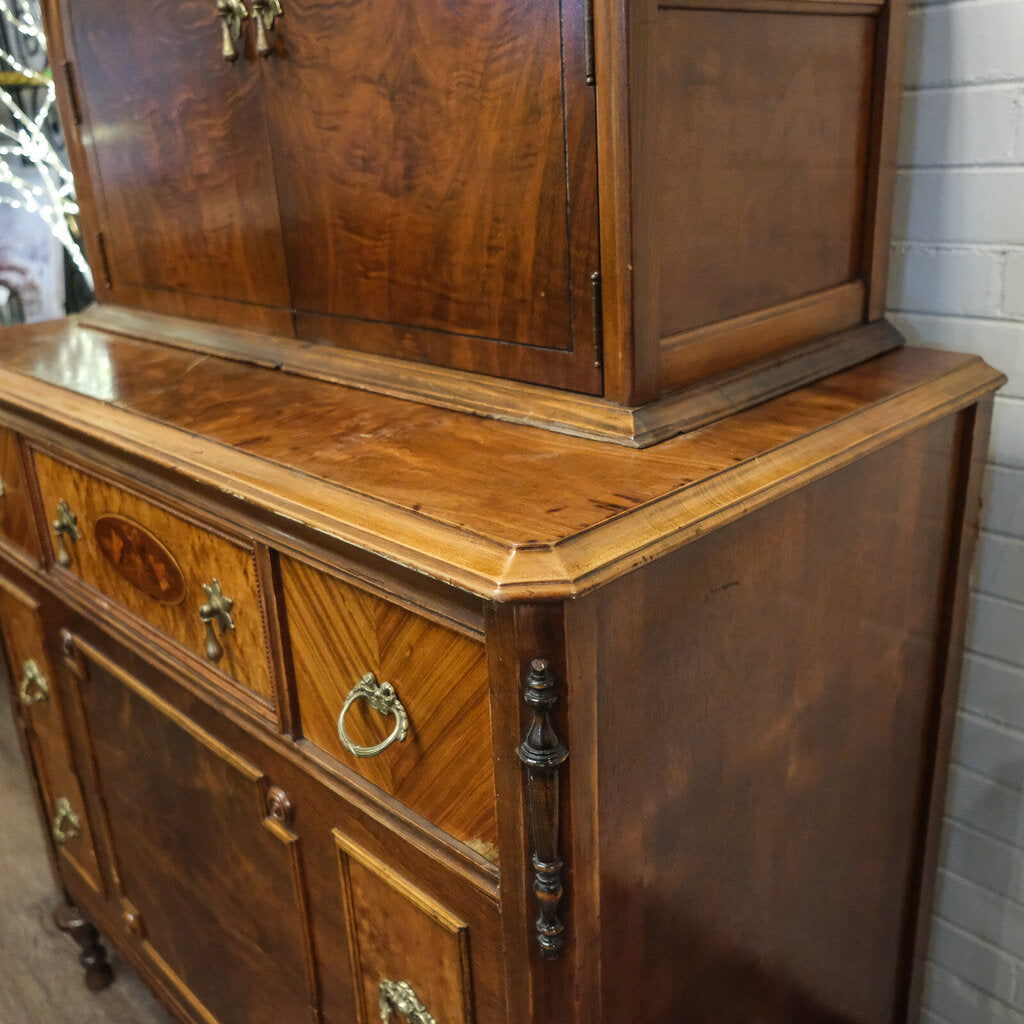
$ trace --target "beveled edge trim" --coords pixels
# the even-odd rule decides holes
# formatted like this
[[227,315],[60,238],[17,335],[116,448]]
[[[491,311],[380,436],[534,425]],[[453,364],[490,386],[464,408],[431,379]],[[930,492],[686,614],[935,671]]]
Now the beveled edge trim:
[[[851,366],[902,344],[902,336],[886,321],[856,326],[797,345],[793,336],[786,337],[793,351],[754,360],[640,406],[627,407],[599,397],[387,357],[341,349],[109,305],[97,305],[69,319],[67,324],[218,356],[396,398],[582,438],[642,449]],[[856,282],[838,289],[844,313],[837,325],[847,321],[851,302],[863,304],[863,283]],[[799,316],[817,308],[820,295],[791,304]]]
[[65,427],[101,440],[113,434],[123,447],[163,468],[256,504],[269,512],[492,601],[571,599],[720,527],[943,416],[963,409],[1007,380],[977,357],[968,357],[955,369],[846,415],[784,445],[588,529],[564,541],[534,546],[513,546],[441,522],[213,441],[0,368],[0,399],[48,423],[58,394]]

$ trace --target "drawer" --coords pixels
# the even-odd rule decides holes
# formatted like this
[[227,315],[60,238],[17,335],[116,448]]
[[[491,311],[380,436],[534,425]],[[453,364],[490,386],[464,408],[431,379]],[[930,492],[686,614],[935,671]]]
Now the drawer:
[[26,553],[37,563],[41,561],[41,545],[32,506],[31,494],[21,448],[17,435],[5,428],[0,427],[0,537]]
[[46,650],[38,603],[29,594],[0,577],[0,615],[11,683],[16,692],[24,720],[46,810],[50,834],[62,859],[97,893],[101,892],[101,881],[92,834],[77,774],[74,769],[59,684]]
[[[281,557],[280,566],[291,661],[303,737],[489,860],[497,861],[497,836],[486,658],[484,644],[294,559]],[[386,742],[395,734],[402,711],[374,706],[374,695],[388,685],[404,711],[407,728],[405,738]],[[347,748],[341,737],[342,730],[350,742]],[[349,748],[360,748],[360,757]]]
[[[218,688],[257,710],[273,710],[275,703],[261,592],[252,544],[231,536],[212,526],[164,507],[134,491],[35,450],[33,457],[44,511],[50,519],[49,538],[56,562],[179,644],[193,663],[207,668]],[[230,602],[230,625],[214,618],[205,623],[199,610],[210,601],[204,588],[215,583]],[[74,529],[59,527],[63,507],[73,518]]]
[[349,939],[354,988],[360,1024],[435,1021],[439,1024],[471,1024],[473,1018],[468,926],[425,892],[335,830]]

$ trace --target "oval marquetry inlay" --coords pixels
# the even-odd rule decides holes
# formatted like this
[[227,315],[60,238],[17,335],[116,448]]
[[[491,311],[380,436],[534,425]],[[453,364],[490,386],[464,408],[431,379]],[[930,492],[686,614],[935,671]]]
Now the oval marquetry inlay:
[[121,577],[138,590],[161,604],[174,605],[181,603],[185,595],[185,579],[176,559],[160,540],[140,524],[117,514],[105,514],[96,519],[94,532],[102,555]]

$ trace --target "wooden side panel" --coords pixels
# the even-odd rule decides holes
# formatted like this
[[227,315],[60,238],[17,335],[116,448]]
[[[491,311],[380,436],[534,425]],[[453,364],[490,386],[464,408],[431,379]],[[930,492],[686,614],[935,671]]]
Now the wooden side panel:
[[[486,655],[482,644],[287,557],[280,560],[289,641],[301,719],[302,735],[377,786],[492,861],[497,860],[497,830],[489,722]],[[380,683],[390,682],[409,715],[408,737],[372,758],[358,758],[344,749],[338,735],[338,718],[349,692],[367,672],[373,672]],[[395,726],[394,716],[384,717],[361,698],[351,705],[345,720],[346,733],[359,746],[371,746],[385,739]]]
[[[407,985],[420,1005],[437,1021],[447,1024],[472,1024],[472,993],[469,954],[469,930],[465,924],[421,890],[335,830],[355,985],[359,1002],[360,1024],[369,1024],[383,1018],[381,995],[389,990],[385,982]],[[393,1013],[393,1018],[415,1020],[411,1002],[404,1013]],[[394,1012],[402,1008],[394,998],[388,1002]]]
[[18,437],[12,432],[0,427],[0,530],[0,536],[16,546],[38,562],[42,559],[41,545],[32,506],[32,497]]
[[[127,7],[116,0],[65,3],[61,14],[70,28],[86,149],[97,172],[102,194],[104,244],[115,288],[123,284],[145,289],[220,297],[241,303],[268,306],[290,306],[258,65],[246,59],[230,64],[221,57],[221,26],[213,0],[188,0],[172,4],[142,0]],[[235,325],[248,325],[242,305]],[[144,306],[145,291],[132,294]]]
[[145,955],[198,1017],[211,1024],[276,1024],[316,1020],[304,887],[293,847],[297,839],[275,818],[268,780],[249,760],[234,751],[96,651],[78,643],[77,697],[87,727],[95,778],[116,869],[118,889],[127,927]]
[[[216,534],[200,522],[190,522],[132,493],[37,451],[34,460],[44,511],[53,518],[59,502],[65,500],[76,516],[80,540],[66,545],[71,555],[70,571],[178,642],[199,659],[232,694],[249,701],[265,711],[275,706],[259,583],[251,544]],[[234,604],[231,613],[236,628],[224,632],[214,627],[224,653],[217,665],[205,658],[206,629],[197,612],[207,599],[202,587],[215,578]],[[132,523],[160,542],[170,557],[156,566],[135,563],[150,560],[156,548],[132,541]],[[159,586],[173,579],[181,584],[167,591],[174,604],[159,596]],[[113,515],[122,520],[122,528],[110,534],[103,529]]]
[[825,3],[790,12],[783,3],[766,9],[703,10],[703,5],[664,4],[640,33],[650,33],[642,78],[650,95],[635,114],[639,127],[634,146],[640,165],[636,196],[638,300],[650,307],[638,310],[638,330],[655,334],[641,343],[659,345],[663,391],[680,387],[858,323],[865,311],[862,272],[873,103],[876,18],[870,10],[832,12]]
[[581,65],[583,2],[511,2],[329,3],[319,0],[293,0],[276,29],[276,50],[263,66],[287,260],[300,335],[346,347],[589,390],[601,384],[594,360],[589,274],[597,270],[596,171],[593,100]]
[[[46,649],[38,603],[30,596],[0,576],[0,625],[7,657],[9,679],[20,695],[26,672],[35,669],[35,677],[24,689],[31,704],[21,703],[21,713],[27,726],[30,745],[39,775],[47,816],[47,830],[51,839],[60,801],[65,799],[79,822],[80,834],[56,845],[60,860],[70,867],[97,893],[102,893],[102,880],[89,821],[78,776],[74,770],[59,682]],[[71,833],[70,821],[60,822],[62,832]]]
[[958,417],[950,416],[619,581],[569,608],[568,633],[596,645],[569,658],[596,673],[599,732],[600,902],[603,1020],[629,1020],[636,1011],[636,988],[622,978],[658,979],[645,988],[643,1019],[650,1024],[719,1024],[724,1020],[756,1020],[765,1024],[888,1023],[904,1019],[920,865],[935,748],[936,706],[942,684],[950,545],[957,523],[960,444]]

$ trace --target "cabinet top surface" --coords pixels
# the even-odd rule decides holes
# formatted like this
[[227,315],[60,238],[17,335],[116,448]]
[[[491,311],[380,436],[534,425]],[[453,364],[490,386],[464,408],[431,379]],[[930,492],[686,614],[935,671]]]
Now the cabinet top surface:
[[73,319],[4,330],[0,369],[0,399],[7,408],[48,421],[275,513],[278,527],[300,524],[492,599],[553,598],[578,594],[687,542],[992,391],[1004,379],[975,357],[905,348],[644,451],[634,450],[463,414],[83,327]]

